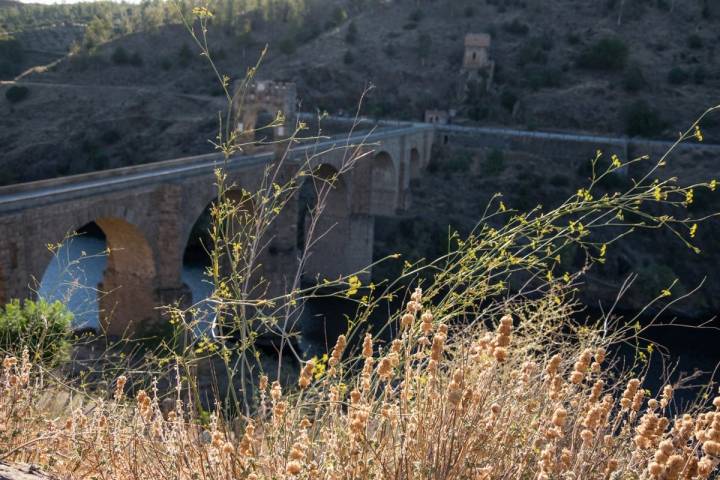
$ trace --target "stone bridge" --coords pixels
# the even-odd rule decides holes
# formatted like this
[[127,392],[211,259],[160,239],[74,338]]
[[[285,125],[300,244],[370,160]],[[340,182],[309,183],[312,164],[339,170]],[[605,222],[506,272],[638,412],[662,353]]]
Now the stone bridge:
[[[170,303],[188,294],[181,277],[184,254],[193,225],[217,196],[213,171],[223,163],[220,155],[210,154],[0,188],[0,303],[15,298],[32,297],[53,255],[48,246],[62,241],[70,234],[93,222],[104,232],[110,250],[101,286],[106,294],[100,300],[101,320],[112,334],[122,331],[130,324],[154,322],[159,319],[158,306]],[[331,229],[314,247],[303,273],[308,277],[334,278],[366,268],[373,259],[374,216],[392,215],[408,206],[410,180],[418,176],[429,161],[434,132],[432,125],[419,124],[380,129],[296,147],[289,152],[283,174],[292,175],[310,152],[329,152],[313,160],[320,174],[329,175],[337,171],[346,151],[331,148],[336,145],[357,144],[367,153],[350,172],[344,174],[330,194],[323,226]],[[270,233],[271,243],[262,258],[263,274],[277,290],[283,288],[286,276],[294,275],[299,256],[298,230],[300,210],[295,200],[281,214]],[[249,191],[257,190],[267,166],[281,154],[265,151],[231,158],[224,166],[229,182]]]

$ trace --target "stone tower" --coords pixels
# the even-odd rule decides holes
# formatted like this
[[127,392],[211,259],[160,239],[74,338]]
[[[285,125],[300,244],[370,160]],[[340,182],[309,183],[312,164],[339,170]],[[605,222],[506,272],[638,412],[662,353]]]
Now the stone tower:
[[[297,98],[296,87],[294,83],[288,82],[262,81],[258,80],[250,84],[245,92],[239,92],[237,86],[233,103],[233,109],[235,117],[235,127],[238,132],[242,133],[241,142],[247,143],[243,150],[248,151],[264,143],[268,143],[286,138],[292,134],[295,127]],[[285,121],[276,123],[271,127],[266,127],[275,121],[277,117],[282,117]],[[257,145],[250,145],[249,142],[255,142]]]

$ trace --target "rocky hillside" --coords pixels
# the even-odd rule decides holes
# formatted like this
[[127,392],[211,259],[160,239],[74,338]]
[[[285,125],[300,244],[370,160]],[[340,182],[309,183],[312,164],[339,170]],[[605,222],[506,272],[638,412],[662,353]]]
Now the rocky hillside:
[[[353,111],[365,86],[375,86],[364,106],[365,112],[378,116],[420,119],[427,108],[457,109],[460,121],[535,129],[585,131],[670,138],[709,106],[720,103],[720,66],[715,51],[720,29],[720,5],[703,0],[680,2],[669,0],[600,1],[472,0],[433,1],[399,0],[391,2],[333,2],[327,14],[332,21],[320,18],[303,30],[282,21],[256,22],[249,18],[246,32],[210,24],[210,40],[220,70],[237,79],[255,62],[265,43],[271,48],[259,75],[265,78],[296,81],[303,110]],[[69,57],[55,67],[25,77],[30,94],[17,104],[0,99],[0,143],[5,183],[162,159],[208,151],[207,138],[212,138],[217,109],[222,108],[217,81],[182,26],[166,25],[149,32],[126,35],[87,52]],[[487,91],[471,85],[466,95],[459,95],[464,35],[473,31],[492,34],[491,57],[496,65],[493,86]],[[707,141],[720,142],[718,121],[712,118],[704,125]]]

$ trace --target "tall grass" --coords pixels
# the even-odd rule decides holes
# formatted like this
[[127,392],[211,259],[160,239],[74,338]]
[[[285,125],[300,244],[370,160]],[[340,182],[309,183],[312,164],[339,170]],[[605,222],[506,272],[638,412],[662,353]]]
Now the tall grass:
[[[301,281],[307,259],[328,228],[320,221],[336,183],[361,162],[370,161],[373,145],[337,142],[330,150],[342,149],[344,160],[335,174],[321,176],[317,167],[326,150],[309,148],[303,160],[291,162],[291,147],[300,142],[318,145],[322,134],[302,136],[307,126],[296,122],[289,138],[272,142],[277,158],[267,168],[257,191],[238,194],[221,167],[217,172],[218,200],[212,210],[209,278],[215,291],[205,303],[212,309],[213,329],[198,337],[195,333],[205,314],[199,305],[168,308],[173,333],[142,365],[113,378],[112,384],[82,388],[69,384],[57,371],[31,364],[29,351],[6,356],[0,381],[0,461],[35,462],[62,478],[145,479],[609,479],[709,479],[720,461],[720,399],[706,386],[695,404],[681,411],[673,395],[689,379],[671,378],[659,392],[646,391],[647,362],[640,353],[629,360],[616,352],[619,344],[639,345],[645,328],[634,319],[622,320],[610,311],[596,319],[576,320],[580,306],[574,296],[585,272],[611,255],[615,243],[638,229],[669,229],[690,249],[699,224],[710,217],[694,218],[686,213],[697,189],[716,190],[715,180],[687,186],[661,175],[670,156],[601,162],[602,152],[593,160],[590,182],[556,208],[518,212],[496,195],[467,239],[451,235],[446,256],[416,263],[406,262],[399,278],[363,286],[358,271],[307,288]],[[263,276],[262,260],[280,218],[308,180],[318,197],[308,219],[307,249],[300,254],[289,282],[280,289]],[[342,297],[357,305],[346,332],[322,358],[305,359],[293,346],[296,324],[308,300],[324,295]],[[228,111],[220,114],[221,123],[215,145],[228,159],[242,150],[251,131],[236,131],[233,120],[256,71],[250,71],[237,92],[230,92],[229,79],[215,70],[227,96]],[[610,176],[629,168],[645,171],[625,189],[611,194],[595,193]],[[187,24],[202,54],[210,59],[206,35],[210,11],[196,8],[196,18]],[[586,266],[578,272],[562,271],[560,255],[571,246],[585,252]],[[256,339],[269,335],[279,344],[277,361],[269,369],[262,360]],[[679,299],[670,284],[654,300],[661,311]],[[702,140],[698,121],[678,137],[678,142]],[[288,372],[282,355],[289,355],[302,365],[299,372]],[[216,379],[209,394],[199,378],[202,371]],[[381,311],[387,317],[383,325],[374,329],[370,318]],[[273,125],[288,121],[279,114]]]

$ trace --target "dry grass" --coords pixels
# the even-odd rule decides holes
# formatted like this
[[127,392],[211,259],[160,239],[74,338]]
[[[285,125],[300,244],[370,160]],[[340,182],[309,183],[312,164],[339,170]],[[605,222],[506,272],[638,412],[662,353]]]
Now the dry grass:
[[693,409],[690,413],[673,415],[673,386],[667,385],[656,397],[647,399],[640,379],[620,376],[607,358],[608,341],[588,325],[577,328],[578,335],[567,333],[569,308],[544,299],[507,305],[495,328],[486,328],[483,320],[462,326],[434,316],[428,301],[417,288],[400,320],[401,334],[389,345],[378,347],[368,333],[357,356],[352,353],[343,335],[326,361],[308,362],[301,373],[298,388],[286,394],[278,383],[270,385],[265,377],[259,383],[256,414],[229,422],[215,416],[204,427],[179,398],[168,412],[155,394],[140,391],[134,400],[124,398],[125,377],[119,377],[112,400],[85,400],[71,413],[55,414],[44,399],[51,391],[27,357],[4,359],[0,398],[0,459],[40,463],[62,478],[146,479],[151,478],[204,479],[269,479],[273,478],[332,479],[385,479],[606,478],[707,479],[720,460],[720,396],[714,400],[714,409]]

